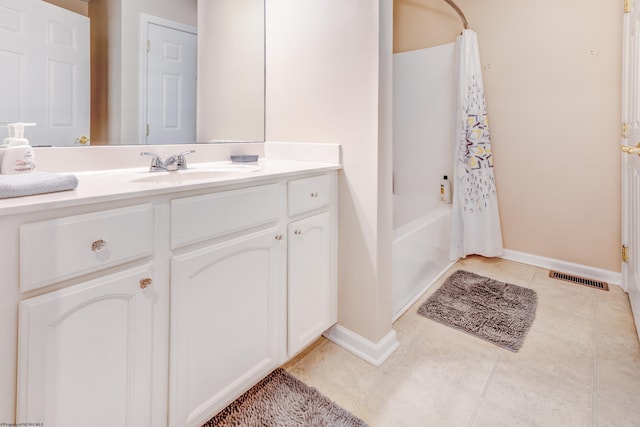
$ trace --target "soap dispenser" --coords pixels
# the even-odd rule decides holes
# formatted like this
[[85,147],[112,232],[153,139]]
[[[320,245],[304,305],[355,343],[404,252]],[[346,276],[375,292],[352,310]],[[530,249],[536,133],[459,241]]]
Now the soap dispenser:
[[15,174],[29,172],[35,170],[35,154],[33,148],[29,145],[29,141],[24,136],[24,127],[29,126],[34,126],[36,123],[12,123],[7,125],[8,129],[9,137],[3,140],[0,167],[0,174]]

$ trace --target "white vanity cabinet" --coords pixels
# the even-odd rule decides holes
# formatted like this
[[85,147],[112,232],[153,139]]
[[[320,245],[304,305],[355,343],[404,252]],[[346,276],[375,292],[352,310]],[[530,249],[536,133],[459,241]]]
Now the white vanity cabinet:
[[171,305],[172,340],[171,369],[170,424],[176,426],[200,426],[280,364],[300,351],[336,322],[336,241],[337,177],[334,172],[307,178],[290,179],[267,185],[174,200],[172,204],[172,246],[177,254],[172,258]]
[[262,231],[176,257],[172,262],[172,316],[173,330],[172,337],[171,411],[172,426],[199,426],[279,365],[282,360],[284,297],[284,242],[275,239],[282,234],[278,227],[271,227]]
[[288,231],[288,355],[293,356],[316,339],[326,330],[336,322],[335,297],[335,292],[332,279],[330,214],[326,212],[289,224]]
[[[286,327],[286,243],[280,217],[284,203],[283,190],[279,184],[262,186],[176,200],[172,201],[173,246],[182,246],[208,239],[215,239],[199,247],[174,256],[171,263],[171,335],[170,424],[176,426],[199,426],[283,362]],[[191,236],[191,242],[184,237]]]
[[[154,252],[153,229],[154,225],[153,206],[149,203],[121,208],[106,209],[79,215],[69,215],[20,224],[19,228],[20,250],[20,288],[23,292],[36,290],[39,295],[19,301],[18,331],[17,423],[37,422],[52,426],[121,425],[151,425],[153,373],[153,313],[159,294],[154,287],[154,278],[151,256]],[[59,289],[38,291],[46,285],[54,285]],[[59,283],[79,277],[66,287]],[[118,267],[109,272],[108,267]]]
[[20,289],[24,292],[97,271],[120,264],[149,256],[153,253],[153,210],[150,204],[142,204],[123,208],[103,210],[82,215],[74,215],[20,225]]
[[19,320],[20,327],[19,344],[18,423],[41,422],[45,425],[58,426],[139,426],[150,425],[152,374],[152,291],[140,289],[152,275],[151,267],[147,265],[25,300],[20,303]]
[[312,342],[337,321],[337,292],[336,265],[337,239],[335,189],[335,175],[321,175],[312,177],[288,181],[288,213],[290,218],[302,218],[288,224],[288,357],[293,356]]
[[22,423],[41,422],[48,426],[200,426],[278,366],[297,354],[337,321],[337,172],[333,168],[310,173],[297,170],[281,175],[189,187],[183,191],[178,187],[137,196],[113,197],[101,202],[60,205],[53,209],[6,213],[0,222],[2,265],[7,284],[0,292],[0,335],[5,349],[0,355],[0,374],[9,381],[0,382],[0,395],[15,392],[15,399],[0,400],[0,408],[8,421]]

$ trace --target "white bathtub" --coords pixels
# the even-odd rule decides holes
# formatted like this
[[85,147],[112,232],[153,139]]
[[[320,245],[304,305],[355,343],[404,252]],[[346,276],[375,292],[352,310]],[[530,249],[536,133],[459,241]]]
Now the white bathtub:
[[394,314],[393,321],[399,317],[443,274],[454,264],[449,257],[451,213],[451,205],[441,205],[422,216],[394,230],[393,251],[393,266],[392,305]]

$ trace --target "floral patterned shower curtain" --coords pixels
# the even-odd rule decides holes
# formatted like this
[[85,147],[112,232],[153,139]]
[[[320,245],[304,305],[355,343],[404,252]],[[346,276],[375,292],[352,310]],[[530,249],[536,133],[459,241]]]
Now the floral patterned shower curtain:
[[477,39],[477,34],[467,28],[457,40],[458,68],[459,78],[454,165],[451,258],[465,257],[471,254],[477,254],[489,257],[500,256],[503,252],[502,238],[494,174],[494,166],[490,138],[489,128]]

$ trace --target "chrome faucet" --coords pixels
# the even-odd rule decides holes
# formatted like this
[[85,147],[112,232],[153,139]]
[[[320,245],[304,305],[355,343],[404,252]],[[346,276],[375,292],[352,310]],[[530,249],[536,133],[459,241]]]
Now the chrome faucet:
[[195,150],[189,150],[184,152],[169,156],[164,162],[157,154],[148,152],[141,152],[140,155],[142,156],[147,155],[152,157],[151,163],[149,169],[150,172],[163,171],[168,171],[183,170],[187,169],[187,164],[185,156],[192,153],[195,153]]

